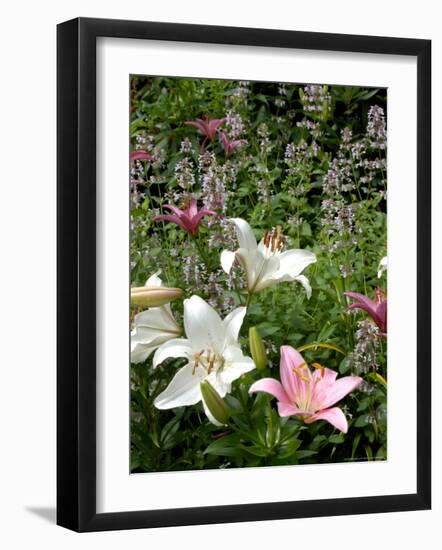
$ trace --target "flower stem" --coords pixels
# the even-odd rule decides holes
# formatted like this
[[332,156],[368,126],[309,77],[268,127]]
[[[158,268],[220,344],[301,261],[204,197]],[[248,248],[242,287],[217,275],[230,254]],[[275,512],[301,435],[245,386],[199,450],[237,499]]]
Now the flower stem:
[[199,254],[205,265],[208,272],[210,267],[208,259],[203,248],[202,247],[198,237],[194,237],[193,240],[195,244]]

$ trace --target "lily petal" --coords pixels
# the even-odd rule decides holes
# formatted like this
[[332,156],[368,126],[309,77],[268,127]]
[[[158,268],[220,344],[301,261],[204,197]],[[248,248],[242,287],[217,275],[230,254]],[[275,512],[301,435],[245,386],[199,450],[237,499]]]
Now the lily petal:
[[[303,381],[298,380],[298,378],[294,373],[294,369],[299,369],[305,362],[301,354],[296,350],[290,346],[281,346],[280,373],[281,381],[285,391],[286,392],[290,402],[296,402],[301,392],[304,388],[300,387],[300,383],[305,384]],[[305,369],[306,377],[311,376],[309,369]]]
[[193,196],[188,207],[186,213],[191,220],[196,215],[198,211],[196,198],[194,197]]
[[134,316],[134,323],[137,330],[143,329],[146,335],[147,331],[151,330],[153,337],[157,331],[171,332],[178,335],[180,329],[173,317],[169,304],[166,305],[145,310]]
[[238,307],[226,316],[222,322],[225,329],[225,345],[228,346],[235,344],[237,342],[240,330],[247,310],[246,307]]
[[193,126],[197,128],[204,134],[207,136],[208,126],[207,128],[207,123],[201,119],[195,119],[197,120],[189,121],[185,121],[184,124]]
[[166,221],[171,222],[176,224],[180,227],[187,232],[189,228],[188,227],[183,221],[181,218],[175,215],[158,215],[153,218],[152,221]]
[[163,205],[163,209],[167,209],[174,213],[177,216],[184,221],[188,222],[189,221],[189,217],[187,213],[187,211],[185,211],[173,205],[167,204]]
[[136,327],[131,334],[131,345],[145,345],[151,346],[153,350],[158,347],[162,344],[168,341],[177,337],[177,333],[171,333],[160,330],[154,331],[156,330],[144,329],[141,327]]
[[356,303],[350,304],[348,309],[358,308],[363,309],[371,314],[376,311],[376,303],[372,300],[366,296],[360,293],[347,291],[343,294],[347,296],[356,300]]
[[277,404],[279,416],[283,417],[295,415],[301,415],[305,412],[301,410],[294,405],[290,403],[286,402],[281,402],[281,401]]
[[348,394],[357,388],[362,382],[362,378],[355,376],[348,376],[339,379],[335,381],[332,385],[328,387],[327,391],[327,395],[325,399],[320,403],[318,408],[325,409],[330,407],[339,401]]
[[278,401],[283,403],[288,404],[290,400],[285,391],[282,385],[278,380],[270,378],[263,378],[252,385],[249,389],[249,393],[264,392],[269,394],[275,397]]
[[235,260],[236,254],[237,253],[227,250],[223,250],[220,257],[221,266],[224,271],[228,274],[229,274]]
[[229,388],[227,391],[230,391],[230,384],[244,374],[253,370],[256,368],[254,361],[249,357],[244,355],[238,345],[232,345],[224,350],[225,366],[219,372],[219,376],[222,380]]
[[241,218],[231,218],[230,220],[235,226],[238,240],[240,248],[243,248],[249,251],[253,251],[257,248],[257,244],[255,236],[251,227],[246,221]]
[[255,256],[254,264],[255,266],[253,276],[255,282],[252,287],[248,286],[250,291],[257,292],[275,284],[278,280],[274,277],[280,268],[280,261],[278,256],[276,256],[265,258],[261,252],[257,249]]
[[388,259],[386,255],[385,257],[383,257],[379,263],[377,276],[378,276],[379,279],[382,276],[383,272],[387,270],[388,264]]
[[131,340],[131,355],[130,359],[132,363],[141,363],[145,361],[151,354],[156,348],[156,346],[148,345],[140,343],[133,343]]
[[204,208],[201,208],[199,212],[192,215],[191,220],[191,222],[194,232],[197,228],[201,221],[204,216],[215,215],[216,215],[216,212],[203,207]]
[[291,280],[301,274],[304,269],[311,264],[317,261],[315,254],[308,250],[300,249],[292,249],[281,253],[279,257],[280,265],[278,272],[274,273],[274,278],[280,280]]
[[152,275],[148,278],[145,284],[145,286],[163,286],[162,279],[158,276],[161,274],[161,270],[158,270]]
[[170,358],[189,357],[192,355],[192,348],[190,344],[189,340],[182,338],[179,338],[170,340],[159,347],[156,352],[153,358],[153,367],[155,368],[166,359]]
[[254,251],[250,251],[244,248],[240,248],[236,251],[235,255],[238,261],[244,270],[247,278],[247,284],[249,289],[255,288],[256,278],[256,259],[258,256],[258,261],[260,261],[260,267],[262,264],[262,256],[257,249]]
[[348,424],[345,415],[339,407],[329,408],[330,409],[323,410],[305,419],[305,424],[310,424],[316,421],[320,420],[324,420],[328,422],[343,433],[347,433],[348,429]]
[[202,399],[200,387],[200,382],[205,378],[205,372],[203,368],[198,368],[194,371],[193,365],[189,364],[180,369],[164,391],[155,398],[154,405],[159,409],[169,409],[182,406],[194,405]]
[[219,352],[222,351],[225,333],[224,326],[218,314],[210,305],[197,295],[193,295],[191,298],[184,300],[184,325],[186,335],[195,348],[194,351],[198,352],[206,349],[208,345]]
[[143,160],[154,161],[155,157],[146,151],[144,150],[135,150],[130,153],[130,161]]
[[312,289],[308,279],[307,277],[303,275],[299,275],[299,276],[293,278],[294,281],[298,281],[304,288],[306,292],[308,300],[310,298],[312,293]]

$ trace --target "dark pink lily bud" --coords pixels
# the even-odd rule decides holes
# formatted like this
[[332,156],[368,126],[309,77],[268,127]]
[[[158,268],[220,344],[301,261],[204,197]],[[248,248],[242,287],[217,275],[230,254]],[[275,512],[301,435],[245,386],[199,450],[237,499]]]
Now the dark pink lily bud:
[[138,160],[146,160],[151,162],[155,160],[155,157],[148,152],[144,150],[135,150],[130,152],[130,161],[132,162]]

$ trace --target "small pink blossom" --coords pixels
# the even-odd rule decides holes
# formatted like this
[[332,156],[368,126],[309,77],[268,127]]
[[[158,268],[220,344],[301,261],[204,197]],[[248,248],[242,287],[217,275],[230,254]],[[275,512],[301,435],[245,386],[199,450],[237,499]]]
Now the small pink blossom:
[[383,292],[378,287],[375,292],[376,301],[374,301],[362,294],[355,292],[344,292],[345,295],[357,301],[349,306],[348,309],[361,309],[367,312],[379,328],[381,336],[387,336],[387,300]]
[[132,162],[138,160],[146,160],[151,162],[155,160],[155,157],[148,152],[144,150],[135,150],[130,152],[130,161]]
[[225,153],[226,157],[230,156],[236,148],[246,143],[246,140],[241,139],[239,140],[229,140],[226,133],[221,131],[219,134],[220,140],[223,146]]
[[212,141],[216,134],[218,128],[225,122],[225,118],[221,119],[209,119],[207,115],[202,118],[203,119],[197,118],[196,120],[186,121],[185,120],[185,124],[193,126],[199,129],[205,136],[202,147],[206,144],[207,141]]
[[349,376],[337,379],[337,373],[316,363],[312,365],[317,369],[312,373],[300,353],[290,346],[281,346],[280,374],[281,382],[271,378],[265,378],[258,381],[251,386],[249,392],[265,392],[277,398],[279,415],[283,417],[295,415],[300,416],[307,425],[319,420],[325,420],[344,433],[348,432],[348,425],[345,415],[339,407],[332,406],[361,384],[362,378],[355,376]]
[[159,215],[153,218],[153,221],[168,221],[176,224],[191,235],[193,236],[197,234],[199,225],[203,217],[209,215],[216,215],[216,212],[210,210],[204,206],[198,211],[196,198],[192,197],[186,207],[182,209],[172,205],[164,205],[163,208],[170,210],[174,214],[163,215]]

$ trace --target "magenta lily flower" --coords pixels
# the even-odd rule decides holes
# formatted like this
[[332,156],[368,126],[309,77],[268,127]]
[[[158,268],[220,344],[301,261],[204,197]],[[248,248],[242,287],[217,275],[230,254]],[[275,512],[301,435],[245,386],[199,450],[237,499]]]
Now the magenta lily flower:
[[246,143],[246,140],[234,140],[230,141],[227,136],[226,133],[221,131],[219,134],[220,140],[224,149],[224,150],[226,157],[230,156],[236,148]]
[[195,120],[189,121],[185,121],[185,124],[193,126],[199,129],[205,136],[202,146],[203,147],[207,141],[211,141],[215,136],[218,128],[225,122],[225,118],[221,119],[209,119],[206,115],[202,119],[198,118]]
[[383,292],[378,287],[375,291],[376,301],[374,301],[362,294],[355,292],[344,292],[345,295],[357,301],[351,304],[347,309],[361,309],[367,312],[379,328],[381,336],[387,336],[387,300]]
[[250,387],[249,392],[265,392],[277,398],[279,415],[283,417],[295,415],[300,416],[307,425],[319,420],[325,420],[343,433],[348,432],[348,425],[345,415],[339,407],[332,407],[340,400],[355,389],[362,382],[362,378],[355,376],[348,376],[336,380],[337,373],[316,363],[312,364],[316,370],[312,373],[300,353],[290,346],[281,346],[280,374],[281,382],[271,378],[265,378],[258,381]]
[[174,214],[163,215],[159,215],[153,218],[153,221],[168,221],[176,224],[188,233],[193,236],[197,235],[199,225],[203,217],[209,215],[216,215],[216,212],[210,210],[204,206],[198,211],[196,198],[192,197],[187,207],[182,209],[172,205],[164,205],[163,208],[170,210]]
[[130,152],[130,161],[132,162],[138,160],[143,160],[154,161],[155,157],[148,152],[144,150],[135,150]]

